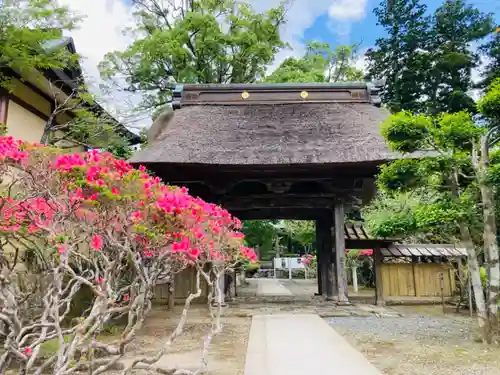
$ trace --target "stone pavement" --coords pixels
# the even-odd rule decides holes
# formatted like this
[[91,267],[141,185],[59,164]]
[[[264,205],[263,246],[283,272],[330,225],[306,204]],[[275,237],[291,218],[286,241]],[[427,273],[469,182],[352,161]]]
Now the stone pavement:
[[322,319],[317,314],[278,314],[274,315],[257,315],[252,318],[244,375],[292,375],[296,374],[349,375],[382,375],[379,371],[360,353]]
[[292,296],[292,292],[284,286],[282,282],[277,279],[265,278],[267,279],[258,279],[258,283],[257,296]]

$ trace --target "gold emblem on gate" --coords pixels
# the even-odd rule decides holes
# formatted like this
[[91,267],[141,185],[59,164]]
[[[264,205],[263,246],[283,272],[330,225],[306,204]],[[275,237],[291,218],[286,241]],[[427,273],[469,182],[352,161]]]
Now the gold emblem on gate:
[[306,99],[309,95],[307,91],[302,91],[300,94],[300,95],[302,99]]
[[241,95],[241,96],[243,99],[247,99],[251,96],[250,95],[247,91],[244,91]]

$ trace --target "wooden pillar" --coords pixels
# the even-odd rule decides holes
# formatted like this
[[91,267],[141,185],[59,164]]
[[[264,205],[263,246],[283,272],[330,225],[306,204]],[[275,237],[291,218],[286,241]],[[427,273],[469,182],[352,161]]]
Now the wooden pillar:
[[316,246],[317,273],[317,279],[318,291],[316,295],[323,295],[323,280],[322,276],[323,260],[322,241],[321,242],[320,225],[321,225],[320,220],[316,220],[315,223]]
[[326,290],[326,301],[332,301],[337,299],[337,281],[335,275],[333,252],[334,243],[333,239],[332,230],[333,219],[331,215],[329,215],[328,219],[325,221],[323,249],[324,253],[326,274],[325,280]]
[[373,253],[374,259],[375,286],[376,288],[376,304],[381,306],[385,305],[384,297],[383,292],[382,268],[383,259],[383,255],[381,251],[380,246],[376,246]]
[[0,124],[2,124],[6,127],[8,110],[9,98],[8,93],[5,89],[1,88],[0,89]]
[[335,280],[332,267],[332,260],[331,251],[332,247],[331,230],[331,216],[323,216],[316,221],[317,226],[318,246],[318,251],[320,266],[319,266],[321,275],[320,279],[321,289],[321,295],[325,295],[329,299],[333,299],[335,289],[334,284]]
[[320,243],[319,247],[321,255],[321,278],[322,294],[324,297],[327,293],[327,284],[329,260],[328,254],[325,250],[325,233],[327,229],[326,225],[324,218],[320,219],[322,220],[318,220],[319,228]]
[[345,238],[344,227],[345,223],[344,210],[344,206],[343,202],[336,202],[334,210],[334,222],[335,244],[335,270],[337,287],[338,299],[339,303],[348,303],[347,288],[347,277],[345,271]]

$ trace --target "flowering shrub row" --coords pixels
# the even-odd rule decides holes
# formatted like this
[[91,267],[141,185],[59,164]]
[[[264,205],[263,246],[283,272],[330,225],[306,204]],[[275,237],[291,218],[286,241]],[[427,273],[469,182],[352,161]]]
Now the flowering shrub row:
[[[122,358],[149,311],[155,285],[161,279],[171,280],[175,274],[189,265],[197,270],[197,286],[191,297],[200,296],[199,275],[208,283],[210,293],[214,293],[214,279],[222,274],[225,268],[242,260],[254,261],[256,257],[254,250],[244,247],[240,221],[218,206],[191,196],[185,188],[166,185],[146,171],[144,167],[135,168],[127,162],[114,158],[111,154],[94,151],[70,154],[46,146],[25,143],[10,137],[1,137],[0,142],[0,177],[1,181],[0,208],[0,303],[2,307],[0,337],[7,351],[0,358],[0,374],[14,361],[21,364],[23,374],[29,374],[49,371],[61,375],[95,368],[95,374],[106,372]],[[108,321],[128,314],[127,324],[117,342],[99,342],[97,336]],[[82,286],[93,292],[90,304],[78,321],[67,325],[69,314]],[[48,358],[40,358],[40,347],[49,340],[58,340],[59,351]],[[89,354],[97,349],[102,351],[98,366],[90,363],[95,358]],[[205,263],[213,264],[207,274]],[[129,366],[140,365],[139,359]]]
[[[59,253],[64,254],[82,240],[82,236],[70,238],[65,231],[69,219],[95,252],[107,247],[128,246],[145,257],[159,256],[168,253],[169,256],[178,255],[186,261],[205,260],[232,260],[239,257],[255,260],[255,252],[242,245],[243,234],[234,230],[241,228],[241,222],[220,207],[189,195],[187,189],[163,184],[158,177],[150,176],[142,166],[136,169],[126,162],[115,158],[111,154],[92,151],[82,154],[61,154],[56,150],[39,145],[29,145],[9,137],[0,138],[0,161],[3,167],[15,167],[18,173],[27,172],[34,179],[28,183],[24,179],[21,188],[27,189],[26,195],[20,194],[18,198],[1,196],[0,231],[16,234],[33,233],[39,231],[47,232]],[[30,188],[35,189],[38,194],[33,195]]]

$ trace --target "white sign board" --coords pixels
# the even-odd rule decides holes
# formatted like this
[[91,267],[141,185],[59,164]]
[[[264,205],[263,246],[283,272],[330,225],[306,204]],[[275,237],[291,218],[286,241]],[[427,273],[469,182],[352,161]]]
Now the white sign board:
[[274,258],[274,268],[277,269],[293,269],[291,270],[299,269],[303,269],[305,268],[304,264],[300,262],[301,258],[299,257],[295,257],[293,258]]

